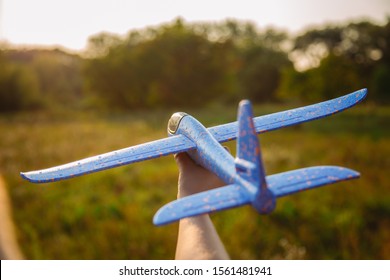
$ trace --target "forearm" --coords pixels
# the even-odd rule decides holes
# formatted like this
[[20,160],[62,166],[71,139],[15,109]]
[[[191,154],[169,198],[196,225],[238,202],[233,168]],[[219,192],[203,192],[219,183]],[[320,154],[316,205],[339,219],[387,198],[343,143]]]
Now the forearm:
[[[208,214],[203,215],[181,219],[179,223],[179,229],[176,253],[176,259],[196,259],[200,260],[211,259],[230,259],[215,229]],[[178,199],[197,193],[224,185],[224,183],[215,175],[193,162],[186,153],[176,154],[175,158],[178,164],[180,172],[179,176],[178,193]]]
[[179,230],[176,254],[175,258],[184,260],[195,259],[201,260],[212,259],[230,259],[213,225],[209,215],[201,215],[199,216],[182,219],[179,224]]

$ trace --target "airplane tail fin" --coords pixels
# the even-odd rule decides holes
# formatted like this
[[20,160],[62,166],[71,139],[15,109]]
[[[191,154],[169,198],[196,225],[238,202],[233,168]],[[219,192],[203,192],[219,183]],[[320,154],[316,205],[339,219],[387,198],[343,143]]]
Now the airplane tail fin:
[[238,114],[238,126],[237,149],[237,153],[235,161],[235,164],[237,175],[247,180],[264,186],[266,184],[265,179],[265,174],[263,164],[262,164],[260,147],[259,143],[253,122],[253,115],[251,105],[249,101],[245,100],[240,102]]
[[260,213],[270,213],[275,207],[275,196],[268,190],[264,167],[262,159],[260,145],[253,121],[253,115],[251,103],[246,100],[240,102],[238,114],[238,125],[237,150],[237,155],[235,161],[236,172],[237,174],[236,183],[246,186],[246,188],[253,197],[252,204]]

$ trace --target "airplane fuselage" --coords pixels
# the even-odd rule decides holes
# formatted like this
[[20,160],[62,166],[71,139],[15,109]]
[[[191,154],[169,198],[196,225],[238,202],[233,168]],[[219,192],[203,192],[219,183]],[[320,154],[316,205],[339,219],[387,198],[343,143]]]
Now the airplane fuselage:
[[194,161],[215,174],[227,184],[231,184],[235,183],[244,187],[248,192],[252,194],[253,198],[252,204],[258,212],[264,214],[272,212],[275,207],[275,196],[267,189],[265,181],[263,186],[259,186],[237,174],[237,168],[245,168],[245,166],[237,167],[241,165],[214,137],[207,128],[202,125],[196,118],[184,113],[174,113],[168,123],[168,134],[171,136],[180,134],[185,136],[195,143],[196,143],[196,149],[189,150],[187,153]]
[[196,149],[193,149],[187,152],[193,160],[202,166],[216,174],[221,179],[226,183],[230,184],[234,182],[236,176],[236,172],[234,162],[234,157],[224,148],[221,145],[206,128],[197,120],[193,117],[184,113],[175,113],[168,122],[168,133],[170,136],[180,134],[184,135],[196,144]]

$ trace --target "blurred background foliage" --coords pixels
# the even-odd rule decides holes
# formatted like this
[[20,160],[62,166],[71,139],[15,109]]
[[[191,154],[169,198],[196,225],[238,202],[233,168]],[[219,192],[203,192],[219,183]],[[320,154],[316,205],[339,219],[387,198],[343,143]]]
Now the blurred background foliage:
[[[196,117],[207,126],[217,125],[235,120],[237,101],[249,97],[255,104],[255,115],[262,115],[339,96],[367,86],[369,94],[363,104],[330,118],[265,134],[261,138],[267,174],[315,165],[338,165],[350,167],[363,173],[361,179],[280,199],[275,212],[268,216],[260,216],[249,206],[213,214],[213,220],[233,259],[390,259],[390,180],[386,172],[390,167],[389,155],[390,99],[390,17],[384,26],[365,21],[311,28],[296,36],[274,28],[261,29],[252,23],[233,20],[205,23],[187,23],[179,18],[170,23],[140,30],[132,30],[124,36],[107,33],[96,34],[90,38],[85,52],[75,54],[59,49],[17,48],[3,43],[0,55],[0,173],[5,177],[13,204],[18,239],[27,259],[173,259],[177,234],[177,224],[154,228],[151,221],[155,210],[176,197],[177,167],[169,157],[59,182],[37,186],[22,180],[18,172],[44,168],[164,137],[166,123],[173,110],[184,110]],[[235,150],[234,143],[228,143],[233,155]]]
[[317,101],[337,96],[353,89],[369,87],[371,102],[389,103],[390,49],[390,19],[384,26],[368,22],[349,23],[342,26],[331,25],[307,30],[302,34],[294,37],[284,31],[273,28],[260,29],[252,23],[233,20],[216,23],[187,23],[179,18],[171,23],[141,30],[132,30],[125,36],[107,33],[96,34],[89,39],[86,51],[81,54],[71,54],[61,50],[19,49],[4,45],[0,54],[0,83],[1,111],[11,111],[65,107],[87,109],[131,109],[184,106],[198,107],[213,103],[235,103],[242,98],[248,98],[257,103],[281,101]]

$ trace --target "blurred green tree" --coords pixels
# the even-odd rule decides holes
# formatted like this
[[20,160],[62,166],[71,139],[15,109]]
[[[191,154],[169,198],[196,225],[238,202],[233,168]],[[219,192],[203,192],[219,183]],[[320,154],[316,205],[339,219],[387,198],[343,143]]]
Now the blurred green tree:
[[[79,56],[67,53],[57,49],[52,50],[48,49],[9,49],[4,52],[3,59],[6,66],[3,72],[12,71],[20,74],[13,74],[20,78],[10,78],[14,75],[8,75],[6,79],[10,82],[18,84],[18,87],[22,87],[24,91],[25,100],[35,99],[31,101],[29,106],[38,107],[74,107],[80,103],[82,98],[82,81],[83,79],[81,71],[82,60]],[[21,110],[27,106],[21,105]]]
[[126,108],[188,105],[195,106],[203,105],[215,101],[236,101],[243,98],[249,98],[255,102],[274,101],[281,74],[281,69],[292,65],[282,45],[289,39],[286,33],[272,29],[259,31],[253,23],[229,20],[216,24],[185,24],[180,18],[173,23],[140,31],[132,31],[124,40],[106,33],[93,37],[90,43],[92,47],[92,54],[85,64],[85,72],[88,88],[99,95],[106,102],[112,106]]
[[0,112],[8,112],[35,108],[39,105],[38,98],[38,83],[36,77],[32,71],[26,67],[18,65],[7,60],[7,58],[0,51]]
[[284,72],[278,95],[290,100],[292,94],[297,98],[302,98],[315,101],[321,98],[328,98],[363,87],[369,87],[371,100],[382,101],[388,100],[390,78],[388,70],[390,66],[390,54],[389,50],[390,42],[390,17],[386,25],[380,26],[366,21],[348,24],[344,26],[328,26],[322,29],[312,29],[295,39],[294,46],[291,52],[291,57],[298,61],[306,61],[305,67],[301,73],[295,73],[292,69]]
[[376,67],[372,75],[371,82],[371,87],[369,88],[372,88],[376,95],[377,100],[379,100],[383,103],[389,104],[390,102],[390,65],[388,64],[383,63]]
[[195,26],[196,31],[201,29],[205,37],[212,41],[219,42],[228,42],[231,46],[230,54],[233,58],[230,67],[235,74],[237,88],[235,89],[236,95],[239,99],[248,98],[255,102],[267,102],[276,100],[276,90],[279,84],[282,70],[286,67],[292,67],[292,63],[288,57],[288,53],[286,47],[290,39],[287,33],[273,28],[268,28],[261,31],[253,22],[239,21],[229,19],[221,23],[215,24],[204,24],[200,26]]
[[276,98],[275,93],[279,85],[281,77],[282,69],[286,67],[292,67],[292,64],[285,53],[277,51],[261,46],[253,46],[244,50],[241,57],[242,61],[242,67],[239,72],[239,80],[244,97],[245,96],[255,102],[266,102],[275,101]]
[[48,105],[57,105],[71,107],[79,103],[82,96],[82,84],[81,59],[75,55],[71,55],[58,50],[54,50],[52,51],[41,51],[34,53],[31,60],[28,64],[35,73],[38,79],[41,98],[45,99]]
[[172,24],[162,26],[156,29],[148,29],[144,33],[132,32],[122,43],[110,47],[107,55],[87,60],[85,71],[89,88],[97,93],[112,106],[126,108],[167,106],[184,105],[188,104],[194,106],[205,104],[213,100],[226,98],[232,94],[233,82],[229,58],[229,44],[223,43],[211,42],[197,33],[179,19]]
[[321,60],[319,67],[313,68],[303,72],[298,72],[291,68],[283,72],[282,77],[282,81],[279,88],[279,96],[285,100],[295,101],[302,100],[313,102],[317,102],[322,100],[334,98],[349,92],[353,89],[362,88],[366,86],[365,81],[360,78],[359,69],[349,60],[332,54]]

